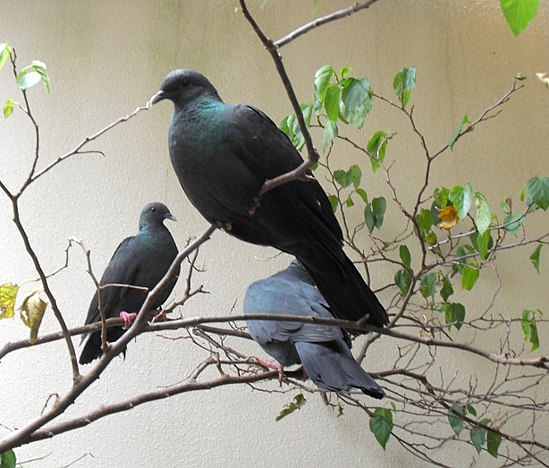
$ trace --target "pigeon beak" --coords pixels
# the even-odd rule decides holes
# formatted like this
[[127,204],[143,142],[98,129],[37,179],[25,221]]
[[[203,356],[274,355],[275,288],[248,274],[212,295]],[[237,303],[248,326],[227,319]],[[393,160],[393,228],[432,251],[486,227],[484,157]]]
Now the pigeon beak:
[[175,222],[177,222],[177,221],[176,217],[172,214],[171,213],[167,213],[164,217],[165,219],[169,219]]
[[150,105],[153,105],[167,98],[165,91],[161,90],[159,90],[156,94],[152,96],[149,102],[150,102]]

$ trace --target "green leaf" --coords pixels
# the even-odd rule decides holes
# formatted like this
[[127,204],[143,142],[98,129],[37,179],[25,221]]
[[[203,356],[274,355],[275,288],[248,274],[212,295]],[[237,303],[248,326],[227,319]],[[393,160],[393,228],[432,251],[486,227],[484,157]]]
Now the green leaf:
[[490,231],[485,231],[484,234],[480,235],[476,232],[471,235],[471,240],[474,246],[479,253],[480,257],[485,261],[488,257],[489,251],[493,246],[493,240]]
[[0,46],[0,70],[1,70],[10,56],[12,52],[12,50],[11,46],[7,43],[1,43]]
[[[334,170],[333,175],[335,180],[340,186],[345,187],[346,171],[339,169],[341,170]],[[350,185],[350,181],[347,185],[347,186]]]
[[433,302],[435,297],[436,292],[437,276],[435,272],[430,272],[421,277],[420,283],[420,291],[423,297],[427,299],[427,298],[431,297]]
[[419,228],[425,231],[429,231],[433,225],[434,223],[434,219],[433,215],[431,211],[424,208],[422,208],[416,217],[416,220],[418,224]]
[[362,172],[359,166],[357,165],[352,165],[349,170],[348,173],[351,181],[355,190],[359,188],[360,182],[361,182]]
[[51,84],[46,64],[40,61],[36,60],[35,60],[31,63],[31,67],[39,74],[40,78],[44,84],[45,87],[48,94],[51,92]]
[[375,218],[372,209],[371,203],[367,203],[364,209],[364,216],[367,227],[370,235],[375,227]]
[[384,215],[386,210],[386,199],[383,197],[377,197],[372,200],[372,208],[375,218],[375,226],[379,229],[382,225],[384,219]]
[[464,427],[464,422],[462,418],[465,416],[465,409],[457,404],[453,404],[450,411],[448,413],[448,417],[449,423],[456,436],[459,436],[462,431]]
[[386,208],[386,201],[384,197],[377,197],[373,199],[371,203],[367,203],[364,210],[364,218],[370,234],[375,228],[379,228],[383,225],[384,216]]
[[485,233],[489,227],[491,222],[491,213],[486,197],[480,192],[476,191],[474,194],[475,203],[476,207],[476,215],[475,220],[478,230],[481,235]]
[[463,129],[466,124],[470,123],[470,122],[467,115],[465,115],[462,120],[460,124],[456,130],[454,134],[448,143],[451,150],[453,150],[453,148]]
[[324,153],[328,147],[333,140],[337,137],[338,133],[338,129],[337,124],[331,121],[327,121],[324,130],[322,146]]
[[368,203],[368,197],[366,191],[361,188],[356,188],[355,192],[361,197],[364,202],[364,203]]
[[327,87],[324,103],[324,105],[328,119],[333,122],[337,122],[339,111],[339,103],[341,92],[341,90],[337,84],[332,84]]
[[340,170],[336,170],[333,174],[335,179],[337,183],[343,187],[349,187],[352,183],[355,189],[359,187],[362,175],[362,171],[358,165],[352,165],[348,171]]
[[340,76],[343,78],[347,77],[351,72],[352,71],[351,68],[346,67],[342,67],[340,70]]
[[16,466],[16,457],[14,452],[11,449],[7,451],[0,454],[0,468],[15,468]]
[[38,73],[30,68],[25,68],[17,75],[16,80],[17,85],[20,89],[25,90],[35,85],[41,81],[41,77]]
[[495,458],[497,458],[500,444],[501,444],[502,439],[500,435],[492,431],[488,430],[487,433],[487,450],[489,454]]
[[324,101],[331,79],[336,76],[335,72],[331,65],[325,65],[317,70],[315,74],[314,87],[315,100],[318,104],[317,110],[320,106]]
[[528,197],[529,203],[532,203],[546,211],[549,206],[549,177],[535,177],[527,180],[526,186],[528,193]]
[[524,31],[530,22],[536,15],[539,4],[539,0],[501,0],[500,3],[504,16],[514,35],[517,36]]
[[297,394],[293,399],[293,401],[285,405],[281,410],[279,414],[274,421],[279,421],[290,414],[297,410],[301,409],[307,401],[302,394]]
[[500,207],[505,214],[507,215],[511,214],[511,203],[510,199],[500,203]]
[[429,232],[425,232],[423,237],[428,244],[432,246],[436,245],[438,241],[438,239],[436,235],[433,231],[427,231]]
[[539,348],[539,338],[536,321],[536,315],[543,316],[541,310],[529,310],[525,309],[522,313],[521,324],[524,334],[524,341],[532,343],[531,352]]
[[403,269],[396,272],[394,278],[395,284],[399,287],[401,294],[403,297],[407,295],[411,284],[411,277],[409,272],[407,269]]
[[503,223],[505,226],[505,230],[509,233],[516,237],[520,228],[524,222],[524,218],[522,213],[518,212],[514,214],[509,214],[504,218]]
[[440,294],[444,302],[445,300],[445,303],[448,299],[454,292],[452,285],[452,284],[449,278],[445,276],[444,275],[442,281],[443,285],[440,291]]
[[393,87],[399,101],[402,105],[403,109],[406,106],[410,98],[411,89],[413,89],[416,85],[416,68],[414,67],[405,68],[395,75],[393,82]]
[[475,448],[479,454],[480,454],[482,450],[482,446],[483,446],[485,442],[486,430],[482,428],[475,428],[470,430],[470,438]]
[[476,416],[477,416],[477,412],[475,408],[471,405],[467,405],[467,410],[471,415]]
[[458,216],[459,220],[464,219],[467,215],[472,205],[473,196],[473,192],[471,184],[467,183],[464,187],[457,185],[451,190],[449,194],[449,198],[452,203],[458,212]]
[[[279,127],[290,139],[295,148],[299,151],[303,148],[305,141],[299,125],[299,123],[295,115],[289,115],[282,120]],[[313,107],[312,103],[302,103],[300,106],[306,124],[309,128],[312,115]]]
[[411,265],[411,254],[407,246],[403,244],[399,248],[399,255],[401,260],[405,266],[410,267]]
[[306,102],[300,104],[300,108],[302,112],[303,117],[306,124],[309,128],[311,120],[313,109],[313,104],[311,103]]
[[372,91],[369,82],[367,78],[358,79],[350,78],[345,81],[341,97],[341,112],[344,118],[354,127],[359,129],[363,127],[368,113],[371,111],[373,102],[371,96]]
[[369,425],[370,430],[374,435],[379,444],[385,449],[390,436],[391,432],[393,428],[393,417],[392,413],[390,409],[382,408],[377,408],[374,412],[372,417],[370,418]]
[[539,270],[540,254],[543,244],[538,244],[538,245],[534,251],[529,257],[539,275]]
[[333,212],[336,213],[339,204],[339,200],[337,196],[335,195],[328,195],[328,198],[330,202]]
[[374,173],[379,169],[384,160],[387,146],[388,139],[392,134],[388,132],[382,131],[377,131],[368,141],[367,146],[367,150],[370,156],[371,165]]
[[11,99],[7,99],[5,104],[3,108],[3,113],[5,118],[8,118],[13,112],[14,101]]
[[462,275],[461,283],[463,289],[467,290],[471,290],[474,286],[479,276],[479,269],[474,266],[465,265],[461,271]]
[[462,304],[458,303],[446,303],[442,305],[442,310],[445,314],[445,323],[449,325],[454,325],[458,331],[462,327],[465,316],[465,308]]
[[439,187],[441,188],[436,188],[434,191],[434,200],[438,207],[444,207],[448,205],[448,199],[450,191],[448,188],[444,187]]
[[361,181],[362,173],[361,168],[357,165],[352,165],[347,172],[347,177],[350,183],[352,183],[354,188],[357,189],[359,186]]
[[521,190],[519,194],[519,197],[520,201],[524,201],[525,197],[526,187],[526,185],[524,185]]
[[0,284],[0,319],[8,318],[12,318],[14,315],[14,307],[19,287],[18,285],[10,283]]

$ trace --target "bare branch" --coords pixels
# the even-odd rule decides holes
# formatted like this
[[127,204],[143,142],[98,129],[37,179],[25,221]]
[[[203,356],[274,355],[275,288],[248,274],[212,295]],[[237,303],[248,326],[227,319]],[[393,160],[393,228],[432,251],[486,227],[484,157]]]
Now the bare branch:
[[297,98],[294,90],[286,71],[276,45],[263,32],[249,12],[245,0],[239,0],[244,15],[272,57],[279,75],[288,95],[299,124],[300,129],[303,135],[308,155],[308,159],[290,173],[279,176],[274,179],[266,181],[260,189],[259,196],[263,195],[268,191],[292,180],[304,178],[311,165],[319,160],[319,156],[318,152],[314,146]]
[[[221,386],[257,382],[276,378],[279,374],[275,371],[262,372],[262,373],[243,376],[234,376],[226,374],[220,377],[202,382],[196,381],[196,378],[190,378],[185,382],[180,384],[141,394],[118,403],[107,405],[103,405],[96,409],[82,416],[58,423],[49,425],[35,431],[26,438],[20,442],[20,445],[52,437],[58,434],[77,428],[86,426],[96,420],[108,415],[130,410],[137,406],[145,403],[170,397],[179,394],[194,391],[207,390]],[[0,451],[4,451],[10,446],[6,446],[0,440]],[[207,365],[216,364],[215,360],[210,358],[207,362]]]
[[356,3],[349,7],[339,10],[335,12],[316,19],[302,26],[275,42],[272,44],[277,48],[281,48],[299,37],[322,25],[347,17],[357,12],[368,8],[378,0],[369,0],[364,2]]

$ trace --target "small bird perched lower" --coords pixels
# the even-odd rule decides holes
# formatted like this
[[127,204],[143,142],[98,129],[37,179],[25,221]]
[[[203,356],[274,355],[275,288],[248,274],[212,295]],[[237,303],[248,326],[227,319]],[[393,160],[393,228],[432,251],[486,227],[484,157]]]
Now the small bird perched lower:
[[[322,390],[340,392],[348,392],[355,387],[373,398],[382,399],[385,394],[383,390],[367,372],[356,361],[350,351],[350,343],[347,333],[339,327],[285,321],[247,320],[248,329],[253,339],[269,354],[284,366],[288,366],[301,363],[308,377]],[[310,276],[299,262],[294,261],[288,268],[268,278],[255,282],[249,286],[245,295],[243,307],[245,314],[293,315],[307,317],[333,318],[328,305],[314,284]]]
[[[178,250],[171,234],[164,224],[164,219],[176,220],[165,205],[158,202],[146,204],[140,215],[138,235],[127,238],[118,246],[100,280],[100,285],[114,284],[144,287],[151,291],[165,275],[178,254]],[[113,286],[101,289],[101,305],[107,319],[139,312],[149,292],[128,287]],[[97,331],[82,337],[82,341],[87,340],[79,359],[80,364],[89,363],[103,354],[101,347],[101,332]],[[98,292],[96,292],[89,307],[85,325],[102,320],[98,305]],[[177,275],[161,292],[152,305],[152,310],[160,307],[173,290],[177,280]],[[121,327],[112,327],[107,329],[107,338],[109,342],[115,341],[122,336],[125,330]]]
[[311,177],[311,181],[294,180],[271,190],[258,199],[259,191],[265,181],[296,169],[304,161],[291,142],[263,112],[253,106],[225,104],[207,78],[193,70],[182,69],[169,72],[151,103],[167,99],[175,103],[169,130],[169,150],[172,164],[183,189],[190,201],[209,222],[220,227],[241,240],[255,244],[271,246],[295,256],[302,262],[331,308],[333,314],[341,319],[360,320],[367,316],[366,323],[383,327],[388,321],[387,313],[343,250],[342,232],[326,195],[318,182]]

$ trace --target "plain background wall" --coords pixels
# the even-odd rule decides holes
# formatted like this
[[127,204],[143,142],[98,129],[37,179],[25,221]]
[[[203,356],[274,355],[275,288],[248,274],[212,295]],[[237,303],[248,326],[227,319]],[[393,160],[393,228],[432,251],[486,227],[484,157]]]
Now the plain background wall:
[[[434,179],[442,185],[470,182],[497,204],[507,196],[516,196],[529,176],[549,174],[547,135],[549,94],[533,73],[549,70],[549,8],[542,2],[537,18],[522,36],[514,38],[494,1],[381,1],[368,10],[318,29],[282,49],[285,64],[301,101],[311,99],[313,74],[321,65],[352,66],[355,76],[367,75],[376,91],[391,98],[393,75],[405,66],[416,65],[419,82],[412,99],[431,148],[445,144],[465,113],[474,118],[509,89],[516,71],[528,75],[526,86],[505,108],[503,114],[467,136],[435,171]],[[37,58],[47,63],[54,88],[50,97],[38,86],[29,92],[32,108],[41,126],[42,165],[74,147],[79,141],[149,100],[169,70],[181,67],[197,68],[209,77],[226,101],[255,103],[277,121],[292,111],[270,58],[232,0],[101,1],[4,1],[0,2],[2,38],[17,48],[19,68]],[[61,467],[89,453],[73,467],[188,466],[423,466],[391,440],[385,453],[370,434],[365,413],[349,409],[341,419],[314,394],[301,412],[275,424],[274,418],[295,392],[270,395],[242,386],[176,396],[97,421],[91,426],[15,450],[20,461],[46,457],[28,466]],[[48,272],[62,265],[68,236],[78,237],[91,249],[95,273],[101,273],[120,240],[135,233],[141,206],[152,200],[164,201],[180,221],[168,226],[181,247],[189,235],[199,235],[208,226],[185,198],[169,162],[166,135],[171,105],[163,103],[125,123],[88,147],[103,151],[105,156],[83,154],[61,165],[33,186],[21,201],[22,219]],[[67,415],[80,415],[101,403],[114,402],[140,392],[181,381],[208,354],[184,340],[170,341],[149,334],[130,344],[126,360],[116,359],[96,384],[67,411]],[[218,231],[199,254],[206,271],[195,279],[212,293],[195,299],[182,311],[185,316],[227,314],[235,302],[238,313],[246,285],[287,265],[288,256],[272,257],[274,251],[241,243]],[[15,428],[40,412],[49,394],[63,392],[70,384],[70,368],[63,342],[9,354],[0,364],[2,391],[0,423]],[[390,157],[397,160],[392,177],[406,201],[413,193],[422,170],[420,148],[399,114],[377,105],[365,128],[368,135],[381,128],[400,132],[391,144]],[[526,252],[501,256],[500,275],[507,289],[499,296],[498,311],[516,315],[523,307],[548,309],[546,278],[534,274]],[[250,1],[256,19],[270,37],[277,38],[315,17],[350,4],[344,1],[267,1]],[[14,189],[26,176],[32,154],[32,129],[19,111],[0,123],[0,178]],[[94,289],[81,254],[74,250],[67,270],[51,281],[69,327],[82,324]],[[19,282],[37,277],[13,225],[8,200],[0,196],[0,282]],[[481,376],[484,362],[452,352],[440,361],[449,368],[458,367],[466,374],[476,368]],[[25,338],[27,331],[17,318],[0,322],[0,341]],[[382,356],[393,353],[396,342],[385,340],[373,347],[365,365],[379,371]],[[8,66],[0,74],[0,100],[19,98]],[[473,449],[468,447],[466,459],[455,444],[443,454],[451,466],[468,466]],[[382,177],[371,177],[368,161],[363,166],[369,193],[387,193]],[[372,267],[374,288],[390,282],[395,271]],[[402,221],[394,207],[388,208],[386,234],[397,232]],[[58,330],[51,312],[44,320],[42,333]],[[475,298],[494,290],[495,279],[489,276]],[[548,221],[538,214],[532,232],[541,232]],[[250,342],[241,348],[251,354],[263,354]],[[483,453],[479,467],[498,463]]]

